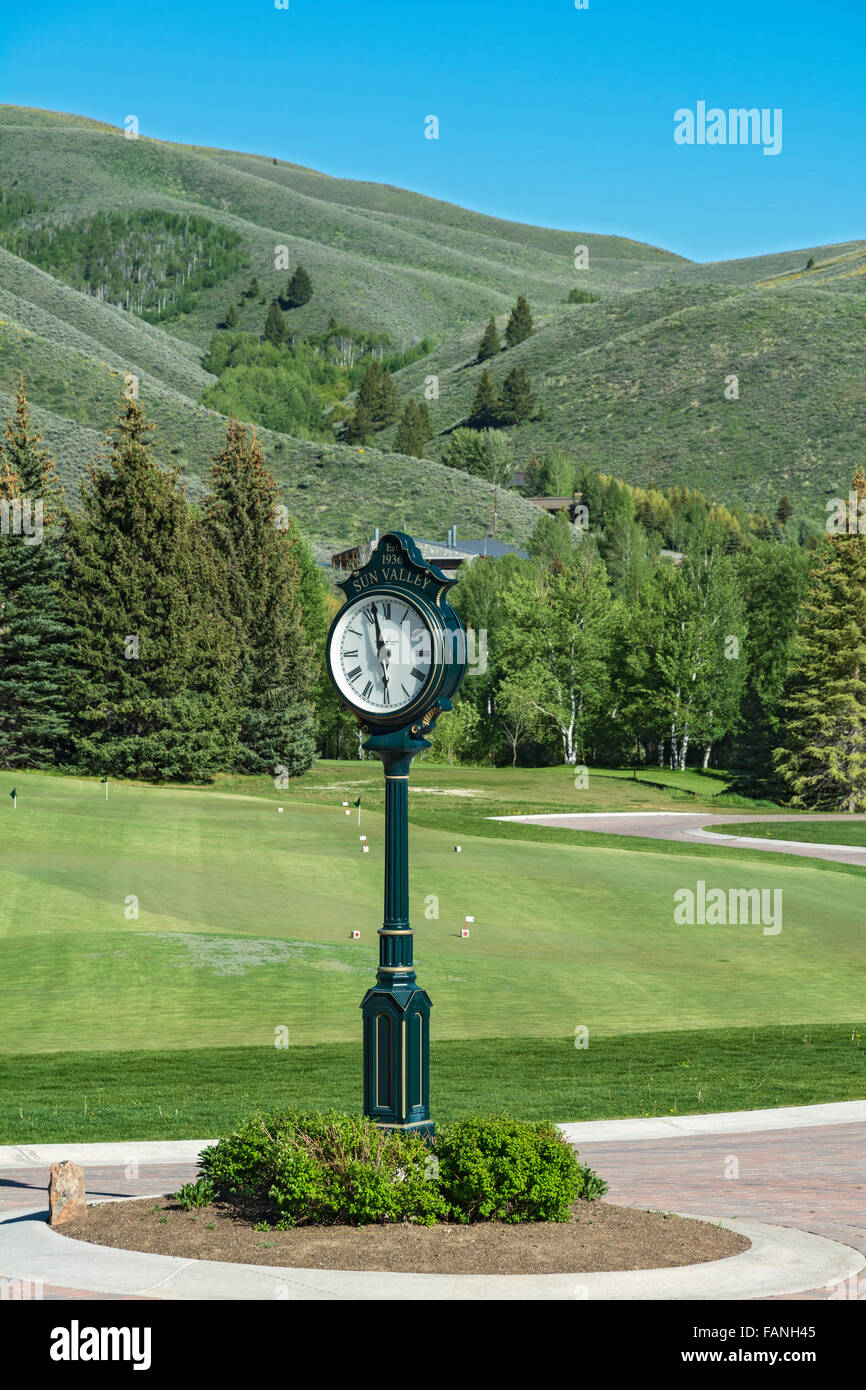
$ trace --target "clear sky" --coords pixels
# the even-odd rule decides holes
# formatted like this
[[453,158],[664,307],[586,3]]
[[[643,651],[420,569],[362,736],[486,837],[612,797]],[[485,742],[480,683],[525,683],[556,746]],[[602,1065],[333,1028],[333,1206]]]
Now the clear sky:
[[[143,0],[129,4],[91,0],[40,0],[27,6],[0,0],[0,98],[2,102],[76,112],[122,126],[126,115],[137,114],[142,135],[269,154],[336,175],[395,184],[514,220],[589,232],[614,233],[666,247],[697,260],[714,260],[865,237],[866,0],[591,0],[583,11],[570,0],[288,0],[288,9],[276,9],[275,0]],[[701,101],[712,107],[782,108],[782,153],[769,157],[757,146],[676,145],[673,112]],[[426,116],[438,116],[440,139],[424,139]]]

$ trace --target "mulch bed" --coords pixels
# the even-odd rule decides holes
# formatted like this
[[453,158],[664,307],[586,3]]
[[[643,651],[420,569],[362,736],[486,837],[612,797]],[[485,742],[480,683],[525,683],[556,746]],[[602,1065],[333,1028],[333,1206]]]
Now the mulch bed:
[[255,1218],[219,1201],[191,1213],[181,1209],[172,1197],[95,1204],[84,1217],[61,1227],[62,1234],[96,1244],[189,1258],[302,1268],[456,1274],[525,1274],[568,1273],[673,1267],[722,1259],[745,1251],[751,1242],[737,1234],[697,1220],[613,1205],[603,1201],[574,1203],[570,1222],[418,1226],[405,1223],[369,1226],[299,1227],[286,1231],[255,1231]]

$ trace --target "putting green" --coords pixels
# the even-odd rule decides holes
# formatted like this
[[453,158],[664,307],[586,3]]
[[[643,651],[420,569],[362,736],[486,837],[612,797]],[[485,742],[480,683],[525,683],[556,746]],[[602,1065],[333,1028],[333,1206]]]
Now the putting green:
[[[0,965],[5,983],[0,1047],[21,1052],[268,1045],[283,1027],[294,1045],[359,1038],[359,999],[373,979],[382,900],[383,826],[381,813],[362,812],[371,852],[361,853],[356,815],[345,816],[337,790],[331,804],[278,803],[271,797],[111,784],[108,804],[95,780],[16,774],[17,812],[0,787],[4,849],[0,866]],[[411,895],[419,979],[433,997],[435,1038],[571,1036],[581,1024],[598,1033],[848,1021],[862,1013],[864,932],[860,875],[773,864],[754,856],[715,858],[711,848],[683,856],[467,836],[457,856],[453,833],[413,825]],[[764,935],[761,925],[681,926],[674,923],[674,893],[700,880],[709,887],[782,890],[783,924],[779,935]],[[465,915],[476,918],[468,940],[458,936]]]

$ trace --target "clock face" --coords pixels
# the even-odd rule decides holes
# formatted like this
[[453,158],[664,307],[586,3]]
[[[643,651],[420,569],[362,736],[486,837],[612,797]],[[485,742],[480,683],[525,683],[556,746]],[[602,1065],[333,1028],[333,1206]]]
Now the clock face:
[[333,632],[330,651],[332,675],[341,693],[351,705],[369,713],[389,716],[414,703],[423,690],[431,674],[433,644],[431,630],[421,613],[408,599],[375,592],[350,603],[343,609]]

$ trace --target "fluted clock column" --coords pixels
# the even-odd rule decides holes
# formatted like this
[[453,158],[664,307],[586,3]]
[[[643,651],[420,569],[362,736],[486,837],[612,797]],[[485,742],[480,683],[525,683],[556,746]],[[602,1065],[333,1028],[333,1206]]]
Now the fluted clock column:
[[376,985],[368,991],[362,1003],[364,1038],[364,1112],[382,1127],[418,1131],[430,1138],[433,1132],[429,1111],[429,996],[417,986],[413,955],[413,934],[409,918],[408,805],[409,773],[412,757],[430,744],[404,730],[371,737],[363,746],[382,760],[385,774],[385,860],[384,919],[379,935],[379,962]]

